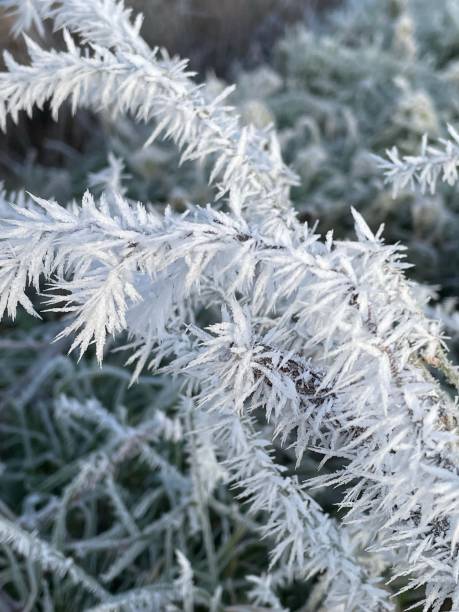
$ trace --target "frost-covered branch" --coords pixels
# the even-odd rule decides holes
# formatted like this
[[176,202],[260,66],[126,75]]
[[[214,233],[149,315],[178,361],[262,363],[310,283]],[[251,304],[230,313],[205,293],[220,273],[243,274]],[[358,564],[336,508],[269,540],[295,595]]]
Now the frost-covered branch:
[[[197,212],[205,217],[201,222],[188,221],[187,217],[170,217],[168,230],[154,219],[157,234],[136,235],[136,264],[132,271],[137,275],[140,262],[157,291],[167,291],[169,308],[181,304],[177,294],[171,296],[168,283],[190,289],[181,292],[180,299],[190,299],[192,286],[203,274],[219,287],[224,277],[234,278],[238,250],[255,258],[244,275],[237,277],[237,289],[246,291],[257,312],[266,313],[274,306],[280,307],[280,318],[266,321],[257,316],[251,323],[235,308],[236,328],[226,323],[216,326],[217,341],[208,345],[203,355],[192,361],[186,352],[184,360],[194,368],[205,365],[207,380],[212,367],[217,367],[215,380],[229,380],[229,387],[211,385],[211,395],[220,394],[225,402],[234,394],[241,409],[249,399],[253,409],[261,402],[266,404],[284,441],[294,428],[299,458],[316,431],[316,446],[328,456],[336,455],[351,459],[356,448],[356,473],[349,466],[342,478],[347,484],[358,472],[360,505],[355,502],[352,513],[362,512],[364,517],[374,501],[374,484],[369,488],[371,501],[365,502],[364,482],[373,483],[374,475],[393,453],[404,432],[400,414],[407,414],[406,427],[412,427],[411,389],[424,379],[410,363],[411,357],[422,351],[435,351],[438,340],[408,290],[395,257],[396,249],[379,244],[360,218],[356,216],[360,242],[322,245],[309,236],[310,252],[301,244],[295,247],[250,236],[246,228],[236,225],[222,213]],[[430,424],[423,437],[414,436],[427,463],[438,470],[443,461],[456,465],[455,456],[449,457],[447,449],[455,440],[454,434],[442,430],[444,426],[440,414],[451,415],[451,409],[435,391],[423,383],[415,396],[423,416]],[[418,471],[406,464],[403,471],[396,470],[389,478],[403,478],[403,495],[411,487],[410,503],[416,506],[418,499],[437,487],[436,480],[418,482]],[[322,375],[319,368],[301,370],[303,360],[281,355],[280,346],[286,355],[301,342],[303,350],[316,360],[315,347],[323,345],[329,366]],[[398,516],[408,503],[399,497],[397,486],[388,492],[385,486],[387,521]],[[378,523],[377,533],[388,541],[403,529],[414,538],[411,514],[402,515],[395,529],[384,530],[385,523]],[[438,498],[438,505],[432,504],[429,517],[425,517],[427,534],[431,520],[450,516],[450,506],[444,507]],[[439,542],[432,541],[439,565],[436,574],[448,575],[449,566],[443,556],[442,534]],[[254,357],[251,330],[267,325],[267,330]],[[141,316],[142,300],[132,308],[136,314],[132,333],[139,333],[139,321],[149,321],[149,317]],[[428,450],[439,434],[445,438],[446,459],[438,452],[438,440],[432,455]],[[378,464],[373,465],[373,455],[364,456],[362,450],[368,443],[373,450],[379,439]],[[124,237],[118,226],[108,225],[107,236],[117,235],[122,245]],[[418,554],[419,581],[425,582],[425,559]],[[166,269],[171,280],[156,286],[155,276]],[[239,356],[236,362],[219,355],[223,348]],[[155,336],[161,347],[167,339],[167,331]],[[389,419],[394,401],[398,407],[394,423]],[[53,208],[42,202],[42,208],[52,215]],[[103,217],[95,234],[106,228]],[[222,266],[223,253],[232,259]],[[95,210],[93,202],[88,197],[85,204]],[[125,230],[126,238],[133,239],[132,230]],[[396,465],[401,466],[405,452],[402,444],[401,459]],[[263,265],[254,277],[255,264]],[[177,372],[183,368],[178,354]],[[63,255],[60,263],[69,271]],[[180,348],[171,344],[172,354]],[[330,326],[330,312],[335,318]],[[292,290],[291,278],[297,283]],[[159,304],[165,299],[158,294]]]
[[80,35],[85,43],[94,44],[109,48],[115,48],[147,57],[151,54],[149,47],[141,37],[140,32],[143,21],[141,12],[132,20],[132,9],[126,8],[123,1],[105,0],[97,0],[89,4],[83,0],[47,0],[49,6],[44,6],[42,1],[42,13],[45,17],[53,20],[56,29],[67,29]]
[[459,160],[459,135],[452,125],[448,125],[448,133],[452,139],[440,139],[438,148],[428,144],[427,136],[424,136],[419,156],[411,155],[400,156],[396,147],[387,151],[388,159],[377,158],[379,166],[384,172],[387,183],[392,183],[394,197],[407,187],[413,189],[418,185],[423,193],[427,191],[434,193],[439,180],[450,185],[457,183]]
[[[34,105],[41,107],[48,101],[55,118],[64,100],[69,100],[73,110],[80,106],[109,111],[113,117],[128,113],[139,121],[148,122],[154,119],[158,124],[146,144],[163,134],[173,139],[182,151],[182,161],[202,159],[210,155],[215,159],[209,182],[218,180],[219,196],[234,191],[233,203],[239,212],[242,207],[254,208],[253,213],[269,216],[268,227],[274,210],[280,209],[289,224],[294,223],[295,216],[288,200],[288,189],[297,179],[282,161],[274,133],[261,131],[251,126],[243,128],[233,110],[222,103],[233,90],[230,88],[212,100],[205,89],[189,80],[194,74],[187,71],[185,61],[169,58],[165,51],[154,50],[138,49],[137,27],[129,25],[128,12],[112,0],[98,0],[94,6],[107,16],[108,5],[112,5],[113,13],[116,17],[116,27],[111,29],[98,19],[78,2],[60,6],[49,13],[58,27],[65,25],[92,42],[93,55],[82,54],[64,29],[68,52],[45,51],[31,40],[27,40],[31,66],[20,66],[6,53],[5,59],[9,72],[0,74],[0,123],[5,130],[7,114],[17,121],[19,111],[24,110],[30,114]],[[263,198],[252,198],[262,192]],[[78,20],[80,8],[84,15]],[[73,4],[78,5],[75,13]]]
[[[234,287],[249,290],[256,265],[270,260],[273,252],[288,252],[290,248],[280,243],[275,244],[251,231],[242,221],[234,221],[223,213],[196,209],[194,218],[169,214],[161,223],[156,216],[149,218],[146,211],[136,210],[143,227],[134,229],[137,221],[130,208],[119,202],[118,211],[123,214],[114,218],[108,216],[108,210],[104,204],[100,210],[88,195],[80,212],[65,211],[55,205],[40,201],[37,210],[15,211],[23,219],[19,224],[17,219],[6,224],[12,228],[8,241],[8,250],[13,246],[15,237],[25,246],[31,237],[26,238],[28,230],[39,240],[44,232],[48,246],[47,257],[42,258],[43,269],[47,276],[75,271],[78,279],[81,270],[85,275],[82,279],[84,284],[88,269],[96,270],[108,260],[109,247],[113,248],[110,267],[117,261],[126,266],[134,279],[145,285],[146,296],[152,290],[157,293],[157,306],[169,309],[184,299],[198,299],[197,287],[202,276],[215,280],[232,277]],[[282,372],[284,365],[275,351],[260,354],[259,370],[266,373],[270,364]],[[83,241],[84,250],[78,249],[77,242],[82,244],[79,226],[79,215],[89,215],[93,222],[83,222],[93,239]],[[138,325],[154,323],[154,319],[137,316],[134,302],[131,328],[125,319],[127,329],[136,334]],[[100,286],[105,287],[105,274],[97,276],[95,304],[100,304]],[[240,264],[252,251],[253,261],[244,274]],[[271,405],[280,396],[275,373],[271,377],[271,384],[275,383],[276,392],[272,396]],[[153,338],[156,344],[164,335],[167,341],[166,322],[164,330],[157,330]],[[86,339],[91,338],[98,325],[91,323],[84,333]],[[243,374],[242,370],[240,375],[231,374],[235,392],[239,393],[237,381]],[[144,298],[137,305],[150,308],[156,304]],[[305,255],[307,269],[314,265],[314,256]],[[167,282],[172,282],[177,288],[172,296]],[[78,290],[79,280],[65,286]],[[165,270],[167,276],[158,284],[157,277]],[[310,243],[313,251],[319,248],[312,237]],[[296,561],[297,568],[302,566],[303,554]],[[275,408],[279,414],[284,403],[280,402]],[[71,333],[76,323],[71,323],[66,332]],[[351,580],[358,585],[360,580],[356,574]],[[123,221],[132,220],[131,230]],[[245,392],[240,394],[239,401],[248,396]],[[266,275],[261,275],[260,283],[266,282]],[[87,308],[82,315],[82,322],[88,314]],[[104,346],[99,334],[100,352]],[[97,246],[92,254],[90,242]],[[112,315],[119,316],[116,306]],[[164,290],[169,297],[164,303]],[[90,259],[85,262],[85,252]],[[297,543],[292,536],[292,545]],[[285,411],[286,420],[290,413]],[[289,360],[285,367],[291,367]],[[255,288],[254,295],[260,294]],[[313,397],[311,405],[316,405]],[[138,339],[143,340],[141,332]],[[340,546],[339,541],[333,546]]]
[[82,586],[99,599],[103,599],[107,597],[108,593],[95,579],[90,576],[83,570],[70,558],[66,557],[59,551],[54,549],[47,543],[42,541],[33,534],[27,532],[11,521],[0,516],[0,543],[9,545],[18,553],[25,558],[30,559],[40,564],[44,570],[50,571],[62,578],[67,576],[74,583]]
[[329,609],[382,610],[393,610],[393,605],[387,600],[387,593],[381,586],[378,574],[385,566],[382,562],[377,569],[365,566],[365,540],[356,532],[338,527],[335,522],[326,516],[318,504],[306,492],[296,479],[285,475],[285,469],[275,463],[270,442],[255,433],[254,425],[248,417],[238,418],[230,399],[225,407],[216,407],[206,397],[200,408],[207,413],[207,425],[211,430],[220,455],[239,494],[239,498],[247,502],[251,513],[265,512],[268,518],[261,528],[262,537],[274,540],[275,544],[271,556],[271,569],[280,562],[282,577],[306,578],[316,575],[322,575],[321,581],[325,602]]

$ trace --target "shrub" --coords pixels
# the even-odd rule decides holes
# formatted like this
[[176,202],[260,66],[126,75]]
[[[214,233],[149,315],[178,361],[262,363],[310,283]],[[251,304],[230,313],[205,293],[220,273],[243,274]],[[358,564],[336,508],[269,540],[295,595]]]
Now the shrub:
[[[457,570],[458,513],[456,408],[452,390],[459,376],[446,357],[438,324],[425,316],[419,288],[404,277],[403,247],[384,244],[381,229],[374,234],[357,211],[352,210],[357,240],[334,240],[331,231],[323,239],[295,213],[288,194],[298,179],[283,163],[275,131],[243,125],[227,101],[231,88],[214,97],[210,89],[196,84],[184,61],[147,45],[139,35],[140,21],[115,0],[66,1],[36,4],[38,18],[51,19],[63,32],[67,50],[47,50],[28,39],[30,64],[25,66],[6,56],[7,72],[0,74],[0,123],[48,103],[55,118],[63,103],[107,113],[116,121],[125,114],[154,127],[146,144],[164,134],[176,144],[183,160],[209,160],[213,203],[203,207],[190,204],[183,213],[131,201],[123,192],[121,166],[112,158],[110,172],[92,178],[108,187],[98,200],[87,191],[80,205],[23,195],[16,206],[3,197],[0,230],[0,312],[15,317],[20,308],[37,317],[37,301],[29,289],[41,290],[49,321],[9,340],[15,352],[2,374],[8,417],[2,425],[5,491],[0,518],[3,605],[21,609],[164,610],[218,610],[295,609],[307,602],[310,610],[395,610],[388,579],[402,592],[425,588],[424,609],[439,611],[446,601],[458,607]],[[79,365],[63,355],[67,347],[80,353]],[[119,365],[119,350],[128,351],[126,366]],[[341,488],[337,498],[325,492],[334,484]],[[338,500],[342,513],[335,513],[331,502]]]

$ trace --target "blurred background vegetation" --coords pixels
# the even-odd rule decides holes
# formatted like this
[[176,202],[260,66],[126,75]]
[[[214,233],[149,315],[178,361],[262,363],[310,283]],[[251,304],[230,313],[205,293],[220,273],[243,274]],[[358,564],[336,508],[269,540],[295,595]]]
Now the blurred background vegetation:
[[[220,76],[227,76],[231,71],[235,60],[245,65],[256,61],[260,62],[268,57],[275,41],[285,30],[288,25],[319,14],[333,6],[339,4],[341,0],[142,0],[128,0],[125,5],[133,7],[135,13],[142,12],[144,16],[142,34],[150,44],[164,46],[172,53],[176,53],[189,58],[194,69],[202,72],[209,69],[213,70]],[[20,41],[14,39],[10,32],[11,20],[0,5],[0,48],[18,50],[24,47]]]

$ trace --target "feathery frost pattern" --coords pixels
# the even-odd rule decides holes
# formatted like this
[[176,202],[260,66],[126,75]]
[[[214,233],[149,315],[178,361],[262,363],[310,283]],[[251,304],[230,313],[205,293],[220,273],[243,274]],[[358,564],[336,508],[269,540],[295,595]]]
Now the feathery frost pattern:
[[438,180],[454,185],[458,178],[457,168],[459,164],[459,135],[453,126],[448,125],[448,132],[451,139],[439,139],[440,148],[428,144],[427,135],[423,138],[421,150],[419,156],[409,155],[401,157],[396,147],[387,152],[388,159],[378,158],[379,165],[385,172],[387,182],[392,183],[394,195],[408,186],[413,189],[418,184],[422,192],[429,190],[431,194],[435,193]]
[[[252,602],[281,611],[280,587],[297,580],[314,579],[318,608],[339,612],[396,610],[390,583],[402,584],[399,590],[425,587],[424,610],[439,611],[447,600],[459,610],[459,461],[455,399],[438,382],[447,361],[438,324],[425,316],[419,290],[404,277],[403,247],[384,244],[381,229],[375,235],[358,212],[352,210],[357,240],[335,241],[331,232],[322,240],[309,225],[299,223],[288,194],[298,179],[283,163],[274,131],[245,126],[225,101],[231,89],[213,99],[206,88],[195,84],[185,62],[148,47],[140,36],[141,20],[115,0],[64,0],[57,2],[15,3],[18,31],[49,21],[64,34],[67,51],[46,50],[27,38],[31,64],[24,67],[6,55],[7,72],[0,74],[0,124],[6,129],[7,118],[49,103],[55,118],[62,104],[109,112],[113,119],[127,114],[152,126],[150,142],[162,135],[174,140],[184,160],[210,159],[214,201],[205,208],[190,204],[184,214],[130,201],[123,189],[123,165],[111,157],[109,171],[92,177],[93,185],[106,184],[106,192],[97,200],[88,190],[81,203],[59,203],[30,195],[9,206],[1,196],[0,249],[0,314],[14,318],[20,305],[31,315],[40,316],[30,288],[41,291],[44,310],[62,314],[56,340],[81,357],[93,348],[99,365],[118,340],[128,353],[126,370],[106,367],[125,393],[128,382],[158,388],[179,411],[175,420],[157,408],[132,425],[126,415],[109,412],[98,400],[60,396],[53,415],[67,437],[72,430],[86,440],[99,435],[105,443],[78,463],[65,486],[48,544],[8,518],[0,518],[0,540],[19,556],[32,557],[43,569],[82,585],[95,599],[92,610],[193,610],[195,605],[224,609],[209,508],[219,511],[215,495],[220,485],[231,486],[245,513],[235,515],[244,528],[261,534],[270,551],[266,574],[245,576]],[[68,545],[67,513],[76,503],[98,493],[108,498],[117,523],[109,537],[124,542],[119,556],[97,568],[98,581],[61,552],[63,548],[79,557],[105,546],[96,536]],[[449,128],[455,143],[446,142],[444,152],[425,145],[419,158],[402,158],[394,151],[383,165],[396,190],[416,181],[431,189],[440,175],[449,183],[457,178],[457,133]],[[156,506],[148,496],[130,508],[116,479],[129,460],[154,472],[168,498],[168,514],[140,527]],[[146,538],[153,533],[164,541],[167,582],[155,579],[164,568],[154,567],[146,581],[120,592],[109,590],[147,549]],[[185,545],[187,529],[201,534],[209,575],[209,591],[199,587],[203,568],[191,565]],[[280,452],[290,453],[298,469],[312,449],[322,457],[320,474],[304,483],[278,459]],[[316,488],[343,486],[344,520],[329,516],[316,499]],[[159,450],[182,443],[190,469],[184,474]],[[180,380],[182,397],[164,389]],[[170,554],[173,535],[182,546]]]

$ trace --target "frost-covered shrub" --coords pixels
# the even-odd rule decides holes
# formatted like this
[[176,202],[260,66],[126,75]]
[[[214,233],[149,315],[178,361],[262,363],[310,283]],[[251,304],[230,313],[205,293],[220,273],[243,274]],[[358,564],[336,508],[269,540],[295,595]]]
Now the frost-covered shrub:
[[446,124],[458,122],[459,4],[453,0],[433,3],[428,0],[357,0],[346,2],[322,23],[312,26],[300,25],[291,31],[277,44],[272,64],[239,77],[238,97],[242,110],[264,122],[271,120],[275,122],[285,159],[301,178],[301,183],[291,194],[302,219],[318,221],[323,232],[334,229],[338,236],[348,236],[352,230],[348,214],[349,204],[364,214],[371,227],[376,228],[385,221],[387,238],[394,242],[399,240],[408,246],[410,259],[416,266],[413,274],[423,282],[438,283],[451,295],[457,294],[456,270],[458,263],[456,240],[459,224],[457,199],[451,189],[440,189],[435,195],[400,191],[394,200],[389,187],[384,187],[374,154],[381,155],[395,143],[404,154],[414,154],[423,133],[434,139],[441,135]]
[[[253,123],[261,129],[274,122],[284,157],[301,179],[292,192],[292,199],[301,219],[313,223],[319,220],[322,233],[332,229],[339,238],[353,234],[348,212],[350,205],[363,213],[372,228],[386,222],[386,237],[392,242],[401,241],[408,247],[410,260],[416,267],[409,273],[420,281],[441,286],[443,295],[457,295],[457,260],[456,237],[459,226],[459,213],[454,191],[443,187],[434,195],[401,190],[395,199],[391,189],[384,185],[374,154],[381,155],[395,143],[404,154],[414,154],[423,134],[433,139],[441,136],[446,125],[459,120],[457,101],[459,96],[457,27],[459,12],[458,3],[445,1],[436,6],[427,0],[365,0],[346,3],[319,23],[296,26],[276,45],[271,64],[235,74],[237,88],[230,98],[245,123]],[[154,143],[145,148],[146,133],[128,118],[104,122],[107,138],[106,148],[127,161],[126,172],[140,179],[131,183],[130,196],[146,200],[171,204],[180,209],[188,202],[205,204],[210,198],[205,167],[184,163],[177,174],[171,175],[168,168],[179,160],[170,144]],[[225,83],[209,75],[207,85],[216,95],[225,89]]]
[[[386,222],[386,238],[392,242],[401,241],[408,247],[410,260],[416,267],[409,273],[420,281],[441,286],[443,295],[457,295],[456,269],[458,264],[455,238],[459,227],[459,213],[453,190],[441,188],[434,196],[402,190],[394,200],[390,188],[384,186],[374,155],[381,155],[396,142],[403,154],[413,154],[423,133],[434,139],[442,135],[445,126],[458,120],[457,100],[459,96],[457,24],[459,20],[459,5],[451,0],[435,4],[427,0],[349,0],[321,20],[291,29],[275,47],[271,64],[235,74],[237,89],[228,99],[236,106],[244,122],[253,122],[261,128],[274,122],[284,157],[302,180],[292,191],[292,198],[301,220],[318,221],[323,234],[333,228],[337,237],[351,236],[352,232],[348,211],[351,205],[364,214],[371,227],[376,229],[382,222]],[[145,147],[148,129],[119,114],[115,122],[107,109],[99,109],[100,127],[95,140],[86,148],[84,157],[67,149],[63,150],[67,171],[28,165],[21,167],[13,165],[14,185],[22,187],[26,175],[29,187],[42,197],[79,198],[88,184],[85,175],[105,169],[110,152],[124,161],[126,173],[134,179],[127,186],[130,197],[183,209],[190,202],[205,204],[213,197],[207,183],[208,172],[202,164],[184,162],[178,171],[170,172],[178,163],[177,151],[167,143],[154,142]],[[20,3],[20,24],[27,26],[40,11],[40,2]],[[225,90],[226,84],[209,74],[207,86],[216,93]],[[18,5],[14,0],[5,4]]]
[[[0,75],[0,123],[48,103],[55,118],[64,102],[110,116],[114,124],[126,116],[146,126],[147,144],[167,135],[187,162],[199,161],[209,172],[211,203],[202,207],[187,202],[183,212],[130,199],[122,163],[112,156],[108,168],[91,175],[88,186],[104,189],[100,198],[86,192],[80,203],[20,195],[15,205],[5,193],[0,202],[0,314],[14,317],[48,312],[49,322],[5,335],[4,351],[12,351],[1,372],[4,401],[0,521],[2,605],[20,609],[165,610],[270,610],[375,611],[396,610],[395,591],[408,592],[430,610],[459,606],[457,541],[459,520],[457,409],[453,394],[458,372],[446,357],[438,323],[425,317],[423,291],[404,277],[403,247],[383,243],[382,230],[373,233],[357,210],[352,210],[357,240],[336,241],[330,231],[323,239],[298,218],[289,195],[298,178],[284,163],[276,134],[270,127],[244,126],[227,101],[231,88],[215,95],[210,87],[197,85],[183,60],[149,47],[139,35],[140,21],[115,0],[36,2],[38,18],[49,19],[63,32],[66,50],[46,49],[29,39],[30,65],[23,65],[6,56],[7,71]],[[69,350],[80,354],[79,366],[63,355]],[[333,485],[340,486],[335,498],[328,492]]]

